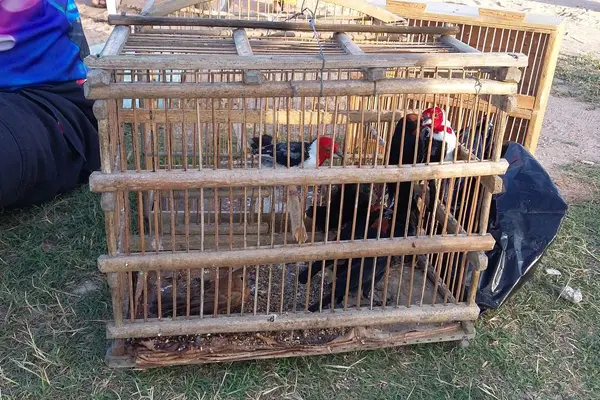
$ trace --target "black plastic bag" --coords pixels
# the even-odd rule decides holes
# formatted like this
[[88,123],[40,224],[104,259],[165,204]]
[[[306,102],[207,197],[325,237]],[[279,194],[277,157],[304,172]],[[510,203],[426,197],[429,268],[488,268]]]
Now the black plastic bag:
[[488,230],[496,242],[495,247],[487,253],[488,259],[488,268],[481,274],[476,301],[481,309],[497,309],[527,281],[531,278],[539,260],[555,237],[563,221],[567,211],[567,204],[548,174],[538,161],[520,143],[508,142],[503,146],[502,155],[510,164],[506,173],[502,178],[505,191],[493,197]]

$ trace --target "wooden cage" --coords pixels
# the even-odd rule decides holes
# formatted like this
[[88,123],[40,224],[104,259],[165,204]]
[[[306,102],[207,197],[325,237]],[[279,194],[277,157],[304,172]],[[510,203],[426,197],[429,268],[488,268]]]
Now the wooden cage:
[[[109,16],[115,27],[102,53],[85,61],[90,68],[85,95],[94,100],[101,142],[102,170],[91,175],[91,191],[102,193],[102,207],[105,212],[108,254],[99,258],[99,269],[108,276],[114,319],[108,323],[107,336],[115,342],[107,357],[110,365],[140,367],[333,353],[435,341],[460,341],[474,336],[472,324],[480,312],[474,301],[480,272],[488,266],[485,254],[495,243],[486,231],[492,194],[501,190],[501,178],[509,164],[499,156],[510,112],[515,107],[519,81],[528,58],[520,53],[480,53],[458,51],[469,47],[454,37],[461,32],[453,26],[414,27],[395,17],[389,22],[359,15],[358,23],[322,22],[315,11],[308,19],[296,14],[293,20],[198,19],[185,17]],[[453,152],[445,136],[421,135],[424,110],[435,106],[444,111],[457,139]],[[293,149],[322,142],[327,146],[303,152],[299,166],[289,167],[291,156],[269,164],[267,140],[274,141],[274,154],[291,154]],[[405,148],[413,156],[403,160]]]

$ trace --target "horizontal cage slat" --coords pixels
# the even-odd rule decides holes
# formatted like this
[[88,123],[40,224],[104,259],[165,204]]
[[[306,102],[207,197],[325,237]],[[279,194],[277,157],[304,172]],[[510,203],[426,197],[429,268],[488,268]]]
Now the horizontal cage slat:
[[253,69],[261,70],[290,69],[320,69],[324,67],[329,69],[350,68],[389,68],[408,67],[451,68],[474,67],[526,67],[529,59],[523,53],[504,53],[426,53],[343,55],[329,55],[323,59],[317,54],[308,56],[266,55],[241,56],[224,54],[217,57],[208,57],[201,55],[112,55],[96,57],[90,56],[85,59],[86,65],[91,68],[112,69],[182,69],[215,70],[219,69],[230,70]]
[[[172,17],[131,16],[109,15],[108,20],[109,24],[114,25],[159,26],[179,26],[240,28],[259,29],[269,29],[287,31],[296,31],[313,32],[314,28],[307,22],[269,21],[223,19]],[[447,34],[456,34],[460,31],[455,27],[448,26],[430,27],[413,27],[402,25],[374,25],[352,24],[335,24],[318,22],[316,25],[317,31],[340,32],[346,31],[354,32],[399,33]]]
[[322,84],[318,81],[267,82],[257,85],[248,85],[241,83],[183,83],[179,84],[165,83],[113,83],[106,85],[90,85],[86,83],[85,90],[86,96],[90,99],[109,99],[135,97],[140,98],[235,98],[243,97],[270,98],[275,93],[280,97],[344,96],[349,95],[366,96],[376,94],[428,94],[432,93],[449,94],[478,94],[507,95],[516,94],[517,84],[513,83],[481,79],[431,79],[407,78],[405,79],[390,79],[374,82],[355,80],[326,81]]
[[283,246],[279,248],[220,251],[152,254],[140,255],[101,256],[98,260],[100,272],[123,272],[132,271],[194,269],[216,267],[234,267],[242,265],[251,265],[318,260],[323,258],[336,259],[385,256],[397,254],[402,255],[409,255],[442,252],[455,252],[486,251],[492,249],[495,243],[494,238],[490,234],[478,235],[466,235],[443,236],[413,237],[406,238],[376,239]]
[[508,167],[508,162],[504,159],[497,161],[483,161],[475,162],[457,161],[453,163],[407,166],[377,166],[359,167],[355,166],[320,168],[312,170],[277,168],[235,170],[231,169],[181,170],[146,172],[120,172],[108,173],[94,172],[90,178],[90,187],[93,192],[106,192],[122,190],[155,190],[234,187],[270,186],[283,185],[310,185],[356,183],[375,183],[398,182],[478,176],[503,175]]
[[330,312],[315,314],[293,314],[272,316],[217,316],[212,318],[196,319],[156,320],[137,323],[127,323],[119,327],[110,321],[107,325],[107,335],[108,339],[127,338],[139,338],[159,336],[181,335],[202,333],[207,334],[272,331],[303,329],[323,329],[335,327],[369,326],[399,323],[436,323],[450,321],[466,321],[478,319],[479,309],[476,305],[469,306],[464,304],[449,304],[442,306],[425,305],[418,307],[408,307],[402,306],[380,310],[349,310],[342,312]]

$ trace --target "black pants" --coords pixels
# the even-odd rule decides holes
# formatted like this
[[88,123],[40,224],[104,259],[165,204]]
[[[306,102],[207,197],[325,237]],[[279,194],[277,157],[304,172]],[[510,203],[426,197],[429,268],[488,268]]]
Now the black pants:
[[0,91],[0,209],[19,208],[40,204],[74,188],[79,184],[86,183],[91,172],[100,167],[97,122],[92,111],[93,102],[84,98],[82,86],[72,83],[38,86],[11,92]]

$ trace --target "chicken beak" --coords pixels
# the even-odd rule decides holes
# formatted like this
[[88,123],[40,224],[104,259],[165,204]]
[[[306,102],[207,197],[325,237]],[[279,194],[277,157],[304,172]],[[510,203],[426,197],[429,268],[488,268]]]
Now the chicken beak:
[[423,120],[422,125],[431,125],[432,123],[432,119],[430,118],[425,119]]
[[336,151],[338,152],[335,152],[333,156],[335,157],[333,158],[338,158],[343,159],[344,156],[342,152],[340,151]]

